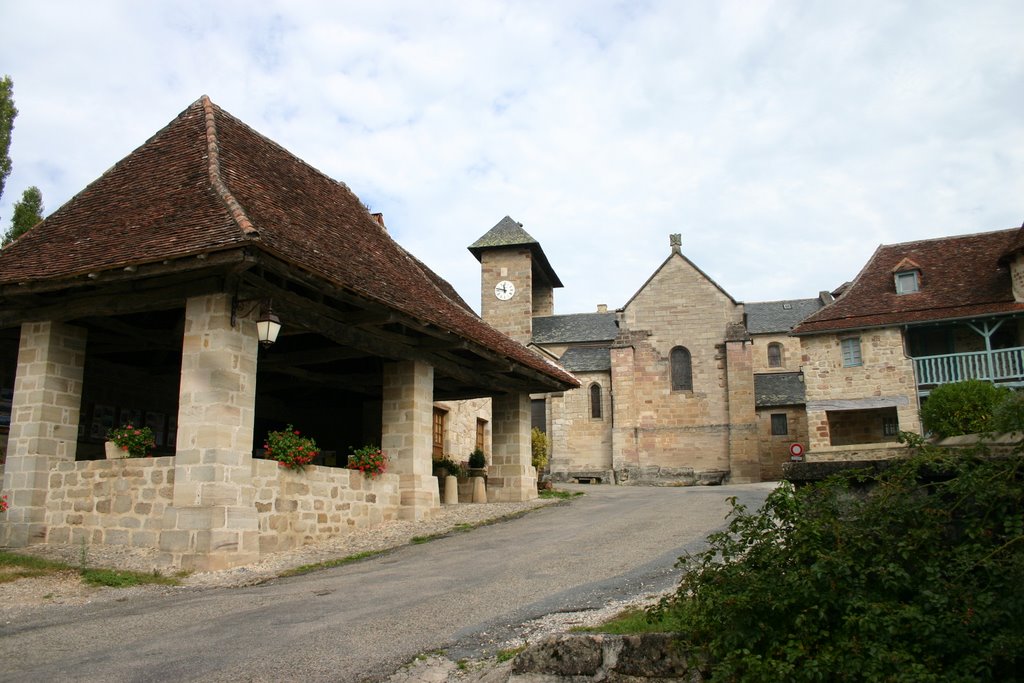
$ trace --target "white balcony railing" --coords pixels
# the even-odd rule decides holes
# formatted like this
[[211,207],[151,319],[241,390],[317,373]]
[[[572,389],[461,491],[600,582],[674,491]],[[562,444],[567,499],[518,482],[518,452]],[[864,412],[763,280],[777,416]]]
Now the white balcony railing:
[[997,350],[919,357],[914,359],[916,377],[919,385],[937,385],[972,379],[976,379],[994,382],[1024,382],[1024,346]]

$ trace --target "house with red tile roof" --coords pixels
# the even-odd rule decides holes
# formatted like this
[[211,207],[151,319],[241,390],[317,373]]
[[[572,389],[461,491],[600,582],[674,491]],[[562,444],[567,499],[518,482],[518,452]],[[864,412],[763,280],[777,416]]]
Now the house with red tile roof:
[[858,458],[891,456],[900,430],[920,433],[919,407],[936,385],[978,378],[1014,388],[1024,384],[1024,233],[1021,228],[879,246],[862,270],[833,303],[804,319],[793,331],[801,343],[809,438],[808,459],[842,459],[855,452]]
[[[120,544],[158,547],[168,563],[208,569],[247,563],[261,554],[391,519],[428,517],[439,505],[438,487],[430,469],[436,402],[491,399],[486,435],[491,444],[488,494],[492,500],[520,500],[536,496],[536,474],[530,463],[530,393],[573,389],[579,382],[559,365],[498,331],[475,314],[452,287],[394,241],[349,188],[308,165],[203,97],[34,228],[0,252],[0,404],[9,429],[3,487],[12,508],[0,516],[0,546],[47,542]],[[297,473],[262,458],[265,434],[291,426],[316,437],[319,463]],[[157,441],[152,458],[103,460],[108,429],[125,424],[150,427]],[[390,459],[387,473],[374,479],[344,468],[350,447],[379,445]],[[280,324],[275,344],[261,349],[263,325]]]

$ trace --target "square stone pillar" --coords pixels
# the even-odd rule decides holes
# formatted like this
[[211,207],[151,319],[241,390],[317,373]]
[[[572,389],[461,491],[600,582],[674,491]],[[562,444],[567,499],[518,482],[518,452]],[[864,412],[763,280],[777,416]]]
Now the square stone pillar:
[[159,546],[174,563],[201,570],[216,570],[253,562],[259,558],[258,525],[252,477],[252,454],[258,342],[254,321],[240,318],[234,328],[231,324],[231,296],[225,293],[190,298],[186,305],[177,426],[173,503],[165,511]]
[[399,518],[417,520],[427,518],[440,508],[438,481],[432,474],[433,385],[434,369],[428,364],[412,360],[394,363],[385,363],[383,371],[382,423],[381,447],[389,460],[389,470],[400,476],[400,501]]
[[746,483],[759,482],[761,478],[758,434],[756,420],[755,397],[752,352],[752,344],[746,341],[726,341],[726,361],[729,423],[729,483]]
[[0,518],[0,545],[19,547],[46,541],[45,513],[49,487],[49,470],[59,461],[74,461],[76,453],[87,333],[85,329],[56,322],[40,322],[22,324],[14,391],[7,456],[2,489],[11,508]]
[[532,464],[531,435],[531,410],[529,394],[498,395],[492,399],[492,446],[491,465],[488,470],[488,496],[490,502],[517,502],[537,498],[537,473]]

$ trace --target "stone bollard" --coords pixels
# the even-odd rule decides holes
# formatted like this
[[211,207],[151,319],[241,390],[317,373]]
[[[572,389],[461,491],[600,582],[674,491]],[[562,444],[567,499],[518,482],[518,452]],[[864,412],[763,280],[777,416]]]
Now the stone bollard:
[[474,503],[487,503],[487,498],[486,485],[484,477],[472,477],[473,486],[472,501]]
[[444,494],[444,504],[449,505],[458,504],[458,481],[456,476],[449,475],[445,477]]

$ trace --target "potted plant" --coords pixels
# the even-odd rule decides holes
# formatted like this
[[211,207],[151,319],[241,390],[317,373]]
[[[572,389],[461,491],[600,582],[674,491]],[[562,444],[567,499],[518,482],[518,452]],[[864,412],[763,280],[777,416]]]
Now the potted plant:
[[278,461],[279,466],[294,470],[301,470],[319,455],[319,450],[315,440],[302,434],[289,423],[284,430],[268,432],[267,438],[264,444],[265,456],[270,459]]
[[443,479],[447,476],[465,477],[465,473],[461,465],[448,456],[433,459],[433,474]]
[[368,445],[357,449],[352,449],[352,453],[348,457],[348,468],[360,471],[367,477],[374,478],[385,472],[388,460],[386,455],[379,447],[372,445]]
[[107,459],[148,457],[156,444],[154,434],[149,427],[136,427],[129,423],[117,428],[111,428],[107,434],[107,441],[105,445]]
[[486,469],[487,465],[485,453],[480,448],[476,448],[469,456],[469,476],[472,477],[477,476],[486,477]]

